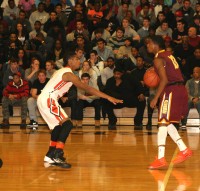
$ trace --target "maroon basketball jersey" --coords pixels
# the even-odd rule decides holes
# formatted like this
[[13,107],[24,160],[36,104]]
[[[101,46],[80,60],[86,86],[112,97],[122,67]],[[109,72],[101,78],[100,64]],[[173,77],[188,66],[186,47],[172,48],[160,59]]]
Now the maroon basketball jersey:
[[170,52],[163,50],[159,51],[156,55],[155,58],[162,58],[164,61],[164,65],[166,72],[168,80],[168,83],[184,81],[178,64],[176,60]]

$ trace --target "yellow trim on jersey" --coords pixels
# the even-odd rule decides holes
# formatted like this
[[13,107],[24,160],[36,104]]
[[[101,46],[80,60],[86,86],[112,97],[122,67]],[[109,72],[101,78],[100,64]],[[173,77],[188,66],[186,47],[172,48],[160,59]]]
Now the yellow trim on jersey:
[[158,55],[158,54],[162,52],[165,52],[165,49],[161,49],[163,50],[158,51],[155,56],[156,59]]

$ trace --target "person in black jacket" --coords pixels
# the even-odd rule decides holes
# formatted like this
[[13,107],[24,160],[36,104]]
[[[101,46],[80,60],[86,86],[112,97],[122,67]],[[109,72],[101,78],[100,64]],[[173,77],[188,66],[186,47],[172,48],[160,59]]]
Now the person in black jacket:
[[104,92],[109,95],[123,100],[123,104],[114,105],[109,103],[108,101],[104,100],[104,108],[108,116],[109,121],[108,128],[111,129],[116,129],[117,118],[116,117],[114,113],[113,109],[117,109],[125,107],[137,108],[137,111],[134,120],[135,129],[140,130],[143,128],[142,125],[144,111],[146,104],[145,98],[143,93],[143,89],[141,83],[135,78],[129,74],[124,74],[124,73],[121,68],[115,68],[114,71],[114,76],[107,80],[107,81]]

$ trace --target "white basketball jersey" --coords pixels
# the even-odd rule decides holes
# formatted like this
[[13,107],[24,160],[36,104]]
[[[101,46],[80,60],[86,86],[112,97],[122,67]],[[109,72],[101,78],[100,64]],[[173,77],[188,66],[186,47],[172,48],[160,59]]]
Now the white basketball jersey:
[[58,99],[64,95],[69,90],[72,85],[72,82],[64,82],[62,79],[63,74],[67,72],[73,73],[72,72],[72,71],[69,67],[65,67],[55,72],[46,85],[43,89],[41,93],[41,96],[45,96],[50,97],[56,99]]

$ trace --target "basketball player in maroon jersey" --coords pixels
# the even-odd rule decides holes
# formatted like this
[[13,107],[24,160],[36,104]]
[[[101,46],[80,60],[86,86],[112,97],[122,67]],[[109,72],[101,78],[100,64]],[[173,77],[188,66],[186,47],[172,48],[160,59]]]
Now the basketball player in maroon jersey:
[[168,52],[164,50],[165,46],[164,41],[161,36],[155,36],[151,37],[147,46],[149,52],[155,54],[154,63],[154,67],[160,78],[160,82],[155,96],[149,105],[153,108],[155,108],[159,98],[159,105],[158,126],[159,124],[157,143],[158,141],[158,156],[155,160],[149,167],[149,169],[157,169],[168,166],[165,158],[165,147],[167,135],[168,133],[172,139],[177,145],[180,151],[179,153],[171,163],[176,164],[183,162],[191,156],[192,156],[192,151],[185,145],[173,123],[179,123],[182,117],[187,114],[188,106],[188,100],[187,91],[184,85],[184,81],[178,64],[175,58]]
[[[38,108],[43,118],[46,122],[51,130],[52,130],[51,135],[51,139],[48,152],[44,158],[44,162],[55,165],[65,168],[69,168],[72,166],[65,161],[63,149],[67,138],[73,126],[72,122],[69,120],[68,116],[58,103],[58,99],[64,95],[69,89],[73,83],[77,87],[83,89],[88,93],[106,99],[114,104],[123,103],[123,101],[116,99],[101,92],[81,82],[79,78],[73,74],[73,71],[78,69],[80,66],[80,61],[76,55],[70,55],[68,59],[67,67],[65,67],[55,72],[38,97],[37,102]],[[49,165],[44,165],[47,166]]]

